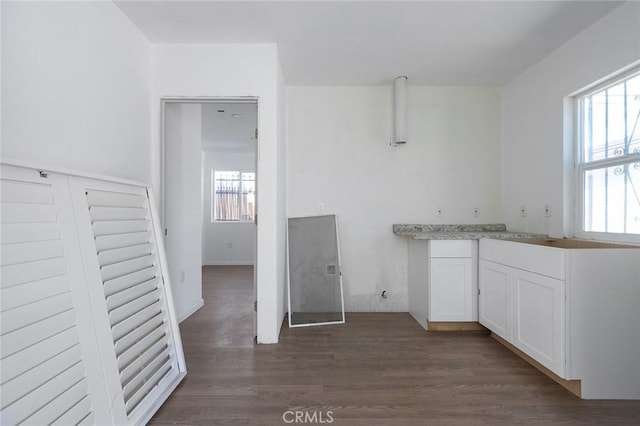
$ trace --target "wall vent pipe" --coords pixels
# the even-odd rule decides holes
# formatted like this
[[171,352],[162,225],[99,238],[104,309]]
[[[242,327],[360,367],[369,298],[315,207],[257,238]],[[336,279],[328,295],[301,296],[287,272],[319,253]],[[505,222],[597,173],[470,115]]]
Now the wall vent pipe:
[[401,145],[407,143],[407,98],[406,94],[407,88],[407,81],[409,79],[405,76],[400,76],[394,79],[394,128],[392,142],[393,146]]

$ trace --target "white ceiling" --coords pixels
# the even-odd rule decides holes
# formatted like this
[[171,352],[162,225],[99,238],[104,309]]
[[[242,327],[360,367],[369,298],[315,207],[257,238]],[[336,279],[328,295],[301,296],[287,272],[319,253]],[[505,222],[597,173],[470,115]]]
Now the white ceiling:
[[502,86],[621,3],[613,1],[299,1],[141,1],[125,0],[114,2],[153,43],[277,43],[287,85],[372,85],[389,84],[396,75],[407,75],[411,85],[465,85]]
[[255,131],[257,127],[257,104],[242,102],[219,102],[214,103],[202,103],[202,148],[207,151],[255,153],[256,148]]

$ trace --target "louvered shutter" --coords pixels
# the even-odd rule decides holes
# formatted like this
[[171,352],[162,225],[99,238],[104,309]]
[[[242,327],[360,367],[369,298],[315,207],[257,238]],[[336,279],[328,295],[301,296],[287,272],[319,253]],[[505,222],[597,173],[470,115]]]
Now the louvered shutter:
[[93,186],[84,190],[91,226],[113,341],[126,412],[130,419],[136,416],[136,410],[149,396],[153,397],[153,391],[163,389],[181,374],[169,324],[167,299],[162,290],[162,276],[146,188],[109,189],[97,189]]
[[56,177],[41,177],[37,171],[3,167],[1,182],[1,290],[1,330],[0,343],[2,424],[58,424],[63,425],[92,424],[94,418],[77,322],[78,318],[70,285],[69,261],[64,248],[68,241],[63,240],[64,215],[60,204],[66,201],[57,196],[54,184],[61,181]]
[[168,279],[166,260],[153,203],[144,185],[102,178],[89,178],[67,173],[40,173],[35,169],[2,164],[2,218],[1,349],[2,365],[1,390],[2,424],[61,424],[145,424],[187,373]]

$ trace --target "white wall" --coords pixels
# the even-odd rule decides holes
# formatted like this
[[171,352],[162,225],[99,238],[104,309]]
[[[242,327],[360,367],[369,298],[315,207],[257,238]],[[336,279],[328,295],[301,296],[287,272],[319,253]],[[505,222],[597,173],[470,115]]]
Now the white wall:
[[255,153],[236,153],[209,151],[204,151],[202,176],[203,198],[203,265],[254,265],[255,233],[256,228],[254,223],[218,223],[212,221],[212,171],[234,171],[251,172],[255,171]]
[[[4,50],[3,41],[3,29],[5,26],[3,22],[3,11],[4,7],[0,2],[0,100],[4,99],[2,89],[3,83],[2,76],[4,72],[4,69],[2,65],[2,59]],[[3,139],[2,126],[3,117],[2,116],[2,109],[3,105],[0,101],[0,155],[2,154],[2,145],[1,143]]]
[[[279,64],[277,47],[273,44],[222,44],[218,45],[153,45],[152,57],[152,141],[152,172],[154,185],[160,187],[160,147],[159,124],[160,98],[175,96],[241,97],[246,96],[258,98],[259,135],[257,168],[259,221],[257,229],[257,292],[258,310],[257,327],[258,343],[276,343],[282,320],[282,293],[284,264],[283,233],[284,207],[277,204],[286,202],[283,196],[285,182],[277,170],[284,167],[283,158],[279,153],[284,147],[284,141],[279,131],[280,117],[278,83],[278,70]],[[190,219],[200,221],[200,209]],[[189,242],[200,247],[201,240]]]
[[181,321],[203,306],[202,291],[202,252],[199,245],[192,243],[202,240],[201,199],[202,195],[201,180],[201,145],[202,141],[201,128],[201,104],[170,103],[165,106],[165,148],[167,157],[166,170],[166,195],[167,206],[164,226],[167,230],[165,244],[171,282],[178,319]]
[[[571,110],[565,108],[565,97],[640,59],[640,2],[627,2],[582,32],[504,87],[503,94],[502,144],[503,148],[503,198],[504,216],[509,229],[545,233],[555,236],[571,236],[573,232],[572,161],[572,150],[571,125],[567,120],[571,120]],[[550,204],[552,211],[552,218],[544,218],[544,204]],[[520,205],[526,205],[527,214],[525,218],[520,217]]]
[[149,83],[150,44],[112,2],[2,2],[2,157],[148,182],[150,177],[150,136]]
[[276,198],[276,240],[275,249],[277,253],[282,254],[282,260],[276,267],[276,283],[277,315],[282,319],[288,310],[287,287],[286,241],[287,223],[287,209],[288,199],[287,184],[288,180],[287,167],[287,143],[288,139],[287,126],[287,97],[285,79],[279,57],[276,57],[277,120],[278,142],[276,156],[276,161],[278,165],[276,169],[276,185],[277,189]]
[[[346,311],[407,311],[407,240],[392,234],[392,223],[501,223],[500,186],[500,104],[498,91],[492,88],[448,87],[408,87],[409,141],[406,146],[390,147],[393,94],[391,87],[293,87],[288,89],[288,216],[301,216],[319,214],[317,203],[324,204],[325,213],[338,215]],[[472,217],[473,207],[479,208],[480,217]],[[444,210],[443,217],[435,217],[437,207]],[[383,290],[387,290],[388,300],[379,297]]]

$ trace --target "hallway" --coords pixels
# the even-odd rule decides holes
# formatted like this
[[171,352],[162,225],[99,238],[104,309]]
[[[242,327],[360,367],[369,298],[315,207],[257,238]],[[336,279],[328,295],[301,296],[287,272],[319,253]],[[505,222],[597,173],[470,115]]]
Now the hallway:
[[253,266],[204,266],[202,269],[204,306],[193,315],[183,322],[180,327],[188,369],[190,364],[190,356],[197,360],[197,355],[210,349],[223,350],[234,348],[253,348]]

